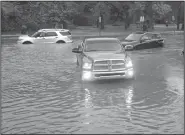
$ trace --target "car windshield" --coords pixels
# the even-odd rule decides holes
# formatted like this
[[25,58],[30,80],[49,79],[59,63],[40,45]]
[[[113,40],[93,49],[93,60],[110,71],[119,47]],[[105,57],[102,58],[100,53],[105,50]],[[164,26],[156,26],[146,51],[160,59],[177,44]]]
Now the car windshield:
[[36,32],[32,35],[30,36],[32,37],[39,37],[41,33],[42,32]]
[[127,41],[138,41],[140,39],[141,35],[142,34],[130,34],[129,36],[124,39]]
[[97,39],[99,40],[95,39],[97,40],[87,40],[85,43],[85,50],[86,52],[95,51],[118,51],[122,49],[120,44],[118,40],[114,39],[109,40],[111,39],[106,40],[108,39]]

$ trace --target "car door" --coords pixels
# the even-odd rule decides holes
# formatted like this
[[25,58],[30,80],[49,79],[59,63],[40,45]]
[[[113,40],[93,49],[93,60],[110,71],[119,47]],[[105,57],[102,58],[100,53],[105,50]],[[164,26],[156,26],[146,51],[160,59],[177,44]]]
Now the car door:
[[35,43],[44,43],[45,39],[45,33],[43,32],[38,32],[36,36],[33,37],[35,37],[34,42]]
[[155,40],[155,47],[162,47],[164,44],[164,39],[160,37],[162,36],[159,34],[153,34],[152,39]]
[[157,41],[155,37],[154,39],[155,35],[153,33],[149,33],[147,34],[146,34],[149,39],[146,46],[147,49],[154,48],[158,47],[157,46]]
[[150,46],[147,45],[150,43],[150,39],[147,35],[143,35],[140,39],[139,43],[140,41],[140,43],[135,46],[134,45],[134,49],[138,50],[142,49],[146,49]]
[[152,33],[148,33],[148,34],[143,35],[140,40],[140,44],[135,48],[140,49],[145,49],[156,48],[158,46],[158,42],[156,41],[159,41],[155,39],[157,38],[153,38],[153,34]]
[[56,32],[46,32],[45,35],[45,43],[56,43],[58,36]]

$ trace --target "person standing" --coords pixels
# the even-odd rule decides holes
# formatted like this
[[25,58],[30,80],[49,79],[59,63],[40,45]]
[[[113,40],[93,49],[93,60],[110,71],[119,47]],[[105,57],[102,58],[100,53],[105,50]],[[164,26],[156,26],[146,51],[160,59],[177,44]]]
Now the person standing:
[[168,20],[165,21],[166,27],[168,27]]
[[22,25],[21,30],[21,34],[27,34],[27,26],[26,25]]
[[143,23],[143,32],[144,32],[148,31],[147,26],[147,24],[145,20]]

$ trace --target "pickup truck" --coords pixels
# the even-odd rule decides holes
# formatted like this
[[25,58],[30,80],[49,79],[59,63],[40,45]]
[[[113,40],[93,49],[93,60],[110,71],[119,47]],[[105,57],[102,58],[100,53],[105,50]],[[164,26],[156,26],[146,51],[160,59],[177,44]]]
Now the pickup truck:
[[76,53],[77,61],[77,65],[80,66],[81,72],[81,77],[82,81],[89,81],[103,79],[113,79],[120,78],[133,79],[135,78],[133,64],[131,59],[127,54],[119,39],[118,38],[100,37],[92,37],[88,38],[85,38],[82,42],[77,48],[73,48],[71,52]]

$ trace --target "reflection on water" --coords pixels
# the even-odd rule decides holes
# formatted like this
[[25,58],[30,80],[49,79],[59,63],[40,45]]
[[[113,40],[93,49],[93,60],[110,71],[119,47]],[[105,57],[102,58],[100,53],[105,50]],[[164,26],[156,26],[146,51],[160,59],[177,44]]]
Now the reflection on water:
[[89,83],[81,83],[78,76],[79,73],[76,69],[76,61],[75,56],[71,52],[72,46],[76,46],[77,42],[73,44],[31,45],[7,45],[2,48],[2,133],[9,133],[59,133],[123,133],[127,134],[132,133],[170,133],[183,133],[184,129],[184,102],[183,65],[177,53],[172,51],[161,53],[159,48],[150,52],[134,53],[130,54],[133,59],[134,64],[136,68],[136,80],[114,80],[100,81]]
[[129,87],[129,90],[127,94],[126,95],[126,106],[128,110],[128,114],[127,117],[131,119],[129,120],[132,120],[131,115],[132,109],[132,105],[133,91],[133,87]]
[[93,107],[92,100],[90,93],[90,92],[87,88],[83,89],[85,90],[85,107],[88,108],[92,108]]

